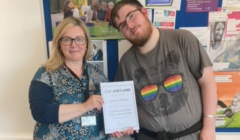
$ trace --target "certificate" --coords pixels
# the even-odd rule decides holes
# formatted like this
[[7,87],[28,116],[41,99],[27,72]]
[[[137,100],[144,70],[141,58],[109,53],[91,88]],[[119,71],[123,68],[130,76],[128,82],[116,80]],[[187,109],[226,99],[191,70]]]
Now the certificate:
[[103,98],[104,102],[103,107],[104,122],[105,128],[105,133],[108,134],[113,132],[126,130],[128,128],[133,127],[134,130],[139,130],[138,114],[137,111],[135,93],[133,81],[127,81],[123,82],[116,82],[100,83],[101,89],[101,94]]

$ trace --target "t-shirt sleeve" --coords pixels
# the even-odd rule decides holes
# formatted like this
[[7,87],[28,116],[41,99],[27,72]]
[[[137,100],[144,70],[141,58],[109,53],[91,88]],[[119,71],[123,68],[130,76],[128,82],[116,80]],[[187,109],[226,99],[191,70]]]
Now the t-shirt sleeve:
[[137,50],[134,50],[134,47],[130,47],[122,56],[118,65],[118,66],[115,77],[115,81],[130,81],[134,79],[133,76],[134,76],[131,71],[133,67],[132,66],[133,62],[134,64],[135,62],[131,60],[133,60],[134,52],[135,51]]
[[[29,101],[31,113],[33,117],[34,120],[38,122],[47,124],[54,123],[58,123],[59,104],[55,104],[52,102],[53,98],[53,92],[51,87],[47,84],[43,82],[35,80],[33,80],[30,85],[29,90]],[[40,76],[43,71],[43,69],[39,69],[37,73],[35,74],[34,79]]]
[[202,45],[196,37],[190,32],[186,30],[182,30],[182,34],[181,32],[182,37],[181,41],[183,53],[184,57],[185,56],[188,67],[191,72],[196,79],[200,79],[202,77],[202,73],[204,68],[210,66],[212,66],[212,63],[207,53],[204,49]]

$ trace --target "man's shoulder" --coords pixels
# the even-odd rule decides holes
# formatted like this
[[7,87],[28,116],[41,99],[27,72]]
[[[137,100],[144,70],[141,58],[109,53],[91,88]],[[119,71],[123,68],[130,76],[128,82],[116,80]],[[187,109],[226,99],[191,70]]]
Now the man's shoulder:
[[171,35],[185,36],[186,35],[192,35],[192,33],[190,31],[182,29],[176,29],[172,30],[160,30],[162,34]]
[[120,59],[120,63],[124,63],[127,62],[133,58],[131,57],[134,57],[135,56],[134,51],[137,51],[133,49],[135,48],[132,46],[122,55],[122,57]]
[[172,41],[174,40],[178,42],[181,41],[179,42],[185,41],[183,42],[187,41],[188,42],[196,39],[196,38],[190,31],[182,29],[178,29],[174,30],[163,30],[159,33],[164,36],[164,40],[166,40],[170,39]]

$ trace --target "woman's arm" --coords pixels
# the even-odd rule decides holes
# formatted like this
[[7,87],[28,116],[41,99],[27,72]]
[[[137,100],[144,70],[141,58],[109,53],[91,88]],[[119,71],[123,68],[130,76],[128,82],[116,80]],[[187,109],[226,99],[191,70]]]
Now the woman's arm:
[[96,109],[101,110],[103,102],[102,97],[99,95],[93,95],[85,102],[81,104],[63,104],[59,105],[52,102],[53,96],[52,88],[46,84],[39,81],[32,81],[30,86],[29,93],[29,100],[31,112],[34,119],[38,122],[47,124],[54,123],[60,123],[65,122],[77,117],[81,116],[87,112],[92,110],[96,108]]
[[65,104],[60,105],[59,112],[59,123],[65,122],[77,117],[81,116],[87,112],[92,111],[94,109],[96,109],[100,111],[102,107],[103,103],[102,97],[99,95],[92,95],[87,101],[81,104],[69,104],[65,105]]

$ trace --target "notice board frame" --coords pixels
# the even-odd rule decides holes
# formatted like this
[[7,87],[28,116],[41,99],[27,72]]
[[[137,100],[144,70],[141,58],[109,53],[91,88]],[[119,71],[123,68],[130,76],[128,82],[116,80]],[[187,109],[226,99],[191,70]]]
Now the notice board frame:
[[[208,12],[186,13],[186,6],[187,0],[182,0],[181,5],[181,10],[176,12],[176,22],[175,29],[179,29],[181,27],[206,27],[208,23]],[[105,40],[107,41],[107,57],[108,73],[108,77],[110,81],[114,81],[114,79],[116,72],[118,64],[118,39],[113,39],[109,40]],[[47,57],[49,57],[49,47],[48,42],[52,40],[53,37],[52,30],[50,4],[49,0],[42,0],[43,8],[44,21],[46,42],[47,50]],[[239,133],[240,131],[240,127],[238,128],[216,128],[216,132],[224,132]],[[222,0],[218,0],[218,7],[221,7],[222,3]]]

